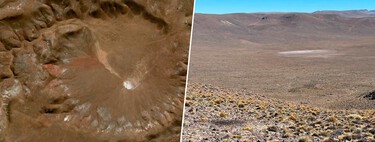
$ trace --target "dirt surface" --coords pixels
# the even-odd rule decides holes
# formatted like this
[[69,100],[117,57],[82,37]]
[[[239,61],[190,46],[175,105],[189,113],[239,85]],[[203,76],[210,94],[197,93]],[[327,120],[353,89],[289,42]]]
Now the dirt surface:
[[0,141],[130,141],[179,141],[186,73],[193,4],[193,0],[181,1],[162,0],[158,1],[148,0],[99,0],[95,1],[87,0],[76,1],[34,0],[6,0],[0,2],[0,90],[1,94],[0,125]]
[[233,141],[242,142],[252,142],[256,141],[261,142],[269,141],[302,142],[311,142],[315,141],[330,142],[357,141],[362,141],[371,142],[375,141],[375,110],[332,110],[293,103],[287,103],[281,100],[269,98],[250,93],[245,90],[241,90],[225,89],[202,84],[189,84],[186,101],[183,137],[183,141],[189,142],[206,141],[218,141],[229,142]]
[[209,84],[216,86],[235,89],[245,89],[255,94],[293,102],[333,109],[375,109],[375,101],[368,99],[365,95],[375,90],[375,18],[362,15],[358,18],[354,18],[331,14],[287,13],[265,13],[243,14],[212,15],[206,14],[196,14],[194,26],[189,77],[189,82]]

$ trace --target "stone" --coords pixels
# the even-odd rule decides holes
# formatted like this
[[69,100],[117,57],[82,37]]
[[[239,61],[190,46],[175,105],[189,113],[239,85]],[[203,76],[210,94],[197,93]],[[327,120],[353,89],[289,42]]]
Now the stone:
[[276,126],[270,126],[266,129],[269,131],[277,132],[278,131],[278,127]]

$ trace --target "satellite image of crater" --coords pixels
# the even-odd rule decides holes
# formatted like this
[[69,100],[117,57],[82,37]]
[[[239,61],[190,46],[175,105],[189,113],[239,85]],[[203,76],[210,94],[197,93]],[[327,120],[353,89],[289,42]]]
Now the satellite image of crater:
[[11,142],[30,142],[59,141],[63,142],[84,141],[179,141],[182,121],[183,102],[186,80],[190,34],[194,1],[190,0],[77,0],[0,0],[0,130],[0,141]]

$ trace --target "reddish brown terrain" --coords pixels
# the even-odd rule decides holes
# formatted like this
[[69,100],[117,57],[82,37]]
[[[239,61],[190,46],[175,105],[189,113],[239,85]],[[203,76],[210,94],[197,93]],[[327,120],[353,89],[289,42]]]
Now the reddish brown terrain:
[[10,142],[17,141],[91,141],[179,141],[186,73],[193,4],[192,0],[185,1],[161,0],[157,1],[149,0],[69,0],[65,1],[55,0],[0,0],[0,94],[0,141]]
[[206,83],[228,88],[245,89],[259,95],[300,103],[333,109],[375,109],[375,101],[364,97],[375,90],[375,18],[364,14],[359,18],[348,17],[339,15],[352,12],[348,11],[334,14],[319,12],[311,14],[305,13],[266,13],[211,15],[196,14],[193,35],[189,81],[199,83]]

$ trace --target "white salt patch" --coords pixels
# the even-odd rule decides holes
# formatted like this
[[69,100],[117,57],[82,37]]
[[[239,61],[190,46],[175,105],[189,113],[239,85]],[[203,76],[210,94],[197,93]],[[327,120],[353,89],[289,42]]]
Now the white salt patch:
[[333,56],[338,55],[336,51],[330,50],[297,50],[293,51],[290,51],[278,52],[278,54],[283,56],[290,57],[317,57],[324,58]]
[[221,20],[220,22],[227,25],[236,25],[226,20]]
[[64,121],[66,122],[71,120],[72,116],[70,115],[66,115],[68,116],[64,117]]
[[134,89],[134,87],[133,83],[129,81],[125,81],[123,84],[124,87],[129,90]]
[[326,53],[330,51],[327,50],[299,50],[295,51],[291,51],[279,52],[279,54],[290,54],[288,55],[293,54],[313,54],[322,53]]

